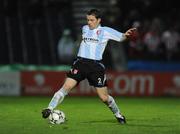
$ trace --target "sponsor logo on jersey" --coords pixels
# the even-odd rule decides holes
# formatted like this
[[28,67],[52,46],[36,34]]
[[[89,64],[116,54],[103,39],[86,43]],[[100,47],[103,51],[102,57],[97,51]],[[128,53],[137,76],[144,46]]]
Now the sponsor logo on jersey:
[[101,30],[97,30],[96,33],[98,35],[102,34],[101,33]]
[[83,40],[86,44],[86,42],[98,43],[100,41],[98,39],[90,38],[85,38],[87,37],[83,38]]

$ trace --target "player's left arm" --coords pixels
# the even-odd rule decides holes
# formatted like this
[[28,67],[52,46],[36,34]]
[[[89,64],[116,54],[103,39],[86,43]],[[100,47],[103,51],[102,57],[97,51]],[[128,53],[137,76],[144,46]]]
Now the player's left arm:
[[137,38],[138,37],[138,33],[137,28],[131,28],[129,29],[123,34],[124,38],[124,40],[133,40]]
[[105,34],[108,39],[114,40],[120,42],[127,40],[132,40],[136,39],[138,34],[137,35],[138,31],[137,33],[137,28],[131,28],[129,29],[124,33],[118,31],[109,27],[104,27]]

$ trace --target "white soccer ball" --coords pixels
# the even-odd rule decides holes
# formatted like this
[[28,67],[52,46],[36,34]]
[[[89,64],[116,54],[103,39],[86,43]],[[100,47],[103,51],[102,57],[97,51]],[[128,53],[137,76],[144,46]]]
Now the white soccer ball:
[[65,122],[66,118],[64,112],[59,110],[53,110],[51,114],[49,115],[49,119],[48,117],[50,123],[53,124],[61,124]]

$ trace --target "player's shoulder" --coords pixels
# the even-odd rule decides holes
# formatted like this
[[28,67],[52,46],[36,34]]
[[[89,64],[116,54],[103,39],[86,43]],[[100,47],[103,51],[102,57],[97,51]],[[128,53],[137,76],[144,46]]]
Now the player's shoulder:
[[112,28],[107,26],[101,26],[101,29],[104,31],[110,33],[108,32],[112,32],[116,30]]
[[100,28],[105,30],[108,29],[113,29],[107,26],[101,26]]
[[82,29],[86,30],[89,29],[88,25],[84,25],[83,27],[82,25]]

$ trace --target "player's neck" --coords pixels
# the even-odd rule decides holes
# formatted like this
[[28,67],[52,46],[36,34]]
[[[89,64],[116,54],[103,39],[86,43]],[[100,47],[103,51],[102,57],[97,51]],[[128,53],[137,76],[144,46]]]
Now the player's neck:
[[88,28],[91,30],[94,30],[101,26],[101,24],[98,24],[97,26],[92,29]]

